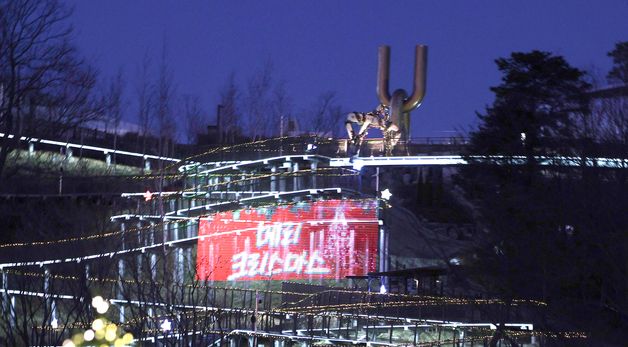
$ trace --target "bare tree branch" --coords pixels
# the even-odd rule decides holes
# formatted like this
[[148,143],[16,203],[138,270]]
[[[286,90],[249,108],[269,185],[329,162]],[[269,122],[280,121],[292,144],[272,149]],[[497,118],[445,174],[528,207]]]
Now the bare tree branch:
[[59,136],[71,129],[99,116],[99,106],[94,100],[95,71],[89,67],[78,57],[75,49],[70,42],[72,27],[66,22],[72,12],[57,0],[2,0],[0,4],[0,96],[0,133],[18,135],[11,139],[5,136],[0,139],[0,174],[3,172],[8,155],[18,147],[20,135]]

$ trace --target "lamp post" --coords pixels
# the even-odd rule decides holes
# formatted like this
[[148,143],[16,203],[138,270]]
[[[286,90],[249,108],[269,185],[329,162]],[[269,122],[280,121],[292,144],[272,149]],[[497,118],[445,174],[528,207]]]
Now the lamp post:
[[[379,237],[379,271],[384,272],[388,271],[388,238],[389,236],[384,225],[380,221]],[[377,203],[378,201],[377,216],[379,221],[383,220],[383,209],[391,198],[392,194],[388,188],[385,189],[380,192],[379,175],[379,166],[376,169],[376,193],[378,198]],[[382,294],[387,292],[387,285],[386,276],[382,276],[380,280],[381,281],[380,292]]]

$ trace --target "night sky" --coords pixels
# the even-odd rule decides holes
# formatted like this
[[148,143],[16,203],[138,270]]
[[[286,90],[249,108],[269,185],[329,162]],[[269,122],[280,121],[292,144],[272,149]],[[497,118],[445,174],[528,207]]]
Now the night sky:
[[[628,40],[628,0],[550,0],[422,1],[326,0],[306,1],[252,0],[248,1],[152,0],[67,0],[75,9],[73,19],[76,42],[83,55],[108,79],[121,67],[129,82],[134,84],[142,57],[147,51],[155,65],[160,59],[162,43],[165,38],[168,58],[179,93],[197,95],[213,120],[220,89],[233,71],[241,85],[268,60],[274,63],[277,80],[284,80],[297,111],[311,105],[320,93],[330,90],[337,92],[340,103],[346,111],[369,111],[378,103],[375,91],[378,45],[391,45],[391,91],[402,87],[411,93],[415,44],[429,45],[427,94],[421,107],[412,113],[412,136],[449,136],[455,131],[468,129],[476,120],[475,111],[482,111],[493,99],[488,87],[499,84],[499,77],[493,59],[509,55],[513,51],[545,50],[564,55],[571,64],[603,78],[612,64],[606,54],[616,42]],[[132,103],[125,118],[132,120]]]

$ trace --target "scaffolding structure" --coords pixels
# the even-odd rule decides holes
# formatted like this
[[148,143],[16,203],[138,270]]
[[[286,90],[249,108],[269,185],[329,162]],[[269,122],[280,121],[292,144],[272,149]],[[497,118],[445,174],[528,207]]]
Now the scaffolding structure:
[[[491,299],[451,297],[439,292],[407,294],[381,293],[372,289],[388,282],[381,273],[372,276],[377,285],[361,285],[359,279],[305,282],[258,281],[241,283],[202,281],[196,274],[196,256],[199,239],[198,223],[216,212],[330,199],[372,199],[377,197],[378,190],[364,183],[365,176],[347,160],[313,153],[303,144],[302,152],[251,159],[233,160],[228,152],[199,156],[178,166],[178,172],[163,175],[158,191],[124,193],[123,197],[135,202],[132,207],[111,218],[118,229],[110,234],[74,240],[64,251],[73,250],[74,255],[48,259],[28,259],[0,264],[2,275],[1,304],[5,318],[5,330],[18,325],[20,316],[27,314],[20,302],[39,301],[40,324],[35,330],[41,333],[38,342],[52,344],[75,331],[88,328],[95,315],[85,303],[95,294],[102,295],[112,308],[105,314],[122,329],[133,333],[136,345],[231,345],[300,345],[465,346],[482,345],[492,337],[497,329],[508,331],[510,337],[534,347],[539,343],[539,334],[531,323],[523,321],[529,312],[543,309],[544,303],[529,301],[516,302],[517,312],[510,312],[500,326],[492,317],[503,315],[513,304]],[[252,151],[243,157],[259,155],[260,146],[247,147]],[[71,246],[81,243],[80,249]]]

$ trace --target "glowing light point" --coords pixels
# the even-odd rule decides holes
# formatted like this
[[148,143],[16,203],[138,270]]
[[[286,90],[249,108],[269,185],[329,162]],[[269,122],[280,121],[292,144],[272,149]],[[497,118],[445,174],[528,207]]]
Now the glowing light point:
[[58,322],[57,318],[53,318],[55,319],[52,319],[51,323],[51,327],[54,329],[57,329],[58,327]]
[[109,303],[105,301],[103,301],[96,309],[96,310],[99,314],[103,314],[107,312],[109,308]]
[[381,294],[385,294],[387,291],[387,290],[384,284],[383,283],[380,287],[380,292]]
[[100,296],[96,296],[92,298],[92,302],[91,303],[92,307],[96,308],[103,300],[104,299]]
[[108,342],[112,342],[116,340],[117,326],[114,324],[108,324],[105,330],[105,338]]
[[104,328],[104,323],[102,319],[98,319],[94,320],[91,326],[94,331],[100,330]]
[[172,324],[168,319],[164,319],[164,320],[160,326],[162,330],[162,331],[166,332],[171,330],[172,326],[171,324]]
[[392,193],[388,190],[390,189],[386,189],[382,191],[381,194],[382,199],[387,200],[387,201],[391,199]]
[[67,339],[63,341],[62,346],[63,347],[74,347],[77,345],[71,340]]
[[95,296],[97,297],[92,298],[92,302],[91,304],[96,310],[99,314],[103,314],[107,312],[109,308],[109,303],[100,296]]
[[122,340],[124,344],[131,344],[129,343],[133,342],[133,335],[130,333],[126,333],[122,336]]
[[356,159],[353,162],[353,170],[361,171],[364,166],[364,162],[362,160]]
[[89,329],[85,331],[83,335],[85,341],[89,341],[88,342],[93,340],[95,336],[95,332],[93,330]]
[[145,200],[146,201],[150,201],[152,198],[152,194],[148,189],[143,195],[143,196]]

